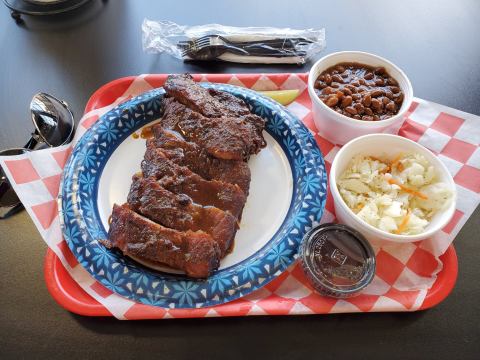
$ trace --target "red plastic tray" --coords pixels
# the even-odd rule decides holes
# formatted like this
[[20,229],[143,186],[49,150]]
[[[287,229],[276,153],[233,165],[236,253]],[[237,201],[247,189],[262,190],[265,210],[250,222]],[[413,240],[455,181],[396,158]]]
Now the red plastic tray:
[[[48,249],[45,259],[44,270],[45,280],[49,291],[52,296],[62,307],[71,312],[86,316],[112,316],[110,312],[98,302],[84,291],[72,278],[53,251]],[[419,310],[427,309],[435,306],[445,299],[453,289],[457,278],[458,270],[458,265],[456,253],[454,247],[450,246],[446,252],[440,257],[444,266],[442,270],[438,275],[437,279],[430,290],[429,290],[423,303]]]
[[[63,308],[74,313],[86,316],[113,316],[110,312],[81,288],[69,274],[59,259],[52,250],[48,249],[46,254],[44,268],[44,274],[47,287],[52,296]],[[440,258],[443,263],[443,267],[431,289],[429,290],[423,303],[419,310],[430,308],[435,306],[445,299],[453,289],[457,278],[458,270],[458,265],[456,253],[454,247],[450,246],[447,250]],[[134,77],[125,77],[113,81],[103,86],[96,91],[89,100],[86,106],[85,112],[111,104],[114,101],[125,92],[130,85]],[[155,77],[152,77],[150,83],[155,86]]]

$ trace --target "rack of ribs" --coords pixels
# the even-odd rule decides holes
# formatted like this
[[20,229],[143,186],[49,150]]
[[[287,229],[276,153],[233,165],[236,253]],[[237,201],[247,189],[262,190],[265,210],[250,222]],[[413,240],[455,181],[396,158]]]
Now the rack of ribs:
[[259,152],[266,144],[263,135],[265,121],[252,113],[242,100],[230,94],[212,89],[206,89],[195,83],[189,74],[169,76],[165,85],[167,96],[162,100],[164,112],[162,119],[153,128],[154,138],[148,139],[140,173],[134,175],[126,204],[114,206],[107,240],[100,240],[106,247],[119,249],[124,254],[144,261],[163,264],[183,271],[190,277],[205,278],[218,268],[221,259],[231,250],[249,190],[251,175],[247,162],[250,156]]

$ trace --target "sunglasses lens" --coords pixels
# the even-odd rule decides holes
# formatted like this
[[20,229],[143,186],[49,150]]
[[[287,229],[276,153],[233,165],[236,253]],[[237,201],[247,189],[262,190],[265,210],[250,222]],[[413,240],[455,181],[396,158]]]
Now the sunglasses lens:
[[[0,167],[0,207],[12,207],[18,204],[20,201],[7,178],[5,173],[2,167]],[[17,155],[23,154],[29,150],[18,148],[20,149],[11,149],[0,151],[0,156]]]
[[34,96],[31,103],[31,107],[32,119],[38,131],[50,146],[60,146],[68,141],[73,131],[74,123],[72,114],[64,104],[52,96],[41,93]]

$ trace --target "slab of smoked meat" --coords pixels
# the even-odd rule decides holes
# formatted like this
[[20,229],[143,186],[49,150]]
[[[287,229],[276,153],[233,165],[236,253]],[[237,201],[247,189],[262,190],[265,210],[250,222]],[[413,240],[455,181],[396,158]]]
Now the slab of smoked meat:
[[207,117],[220,117],[224,115],[224,106],[218,100],[211,96],[208,90],[204,88],[194,81],[192,76],[189,74],[178,74],[174,75],[169,75],[164,85],[164,88],[167,94],[191,109],[204,115]]
[[248,160],[250,155],[258,153],[266,144],[263,136],[258,134],[257,128],[251,123],[243,120],[243,118],[226,117],[214,118],[208,118],[195,111],[192,110],[171,98],[167,98],[163,100],[164,114],[160,124],[165,129],[177,131],[186,139],[195,143],[205,148],[208,153],[217,158],[228,160]]
[[228,183],[237,184],[247,196],[248,195],[251,176],[250,168],[246,162],[234,160],[228,160],[218,159],[212,156],[202,147],[192,142],[184,140],[181,135],[173,131],[163,129],[162,125],[153,127],[154,138],[147,140],[147,147],[156,147],[161,149],[168,159],[181,166],[185,166],[202,177],[208,180],[216,180]]
[[178,231],[164,227],[136,213],[125,204],[121,206],[114,204],[108,240],[101,240],[107,248],[117,248],[127,255],[144,260],[161,263],[177,269],[185,271],[187,275],[196,278],[207,278],[219,265],[219,253],[218,245],[207,233],[200,231]]
[[144,159],[141,166],[144,177],[155,177],[164,188],[176,194],[184,194],[188,196],[196,203],[203,206],[214,206],[224,211],[228,211],[238,219],[240,216],[246,201],[246,195],[238,185],[212,180],[206,180],[186,167],[178,165],[168,159],[163,153],[161,149],[147,148]]
[[263,141],[263,148],[265,144],[262,133],[265,126],[265,121],[260,117],[251,113],[248,107],[244,101],[226,92],[213,89],[205,89],[193,80],[190,74],[182,74],[180,75],[171,75],[168,77],[164,87],[168,95],[189,108],[207,117],[212,118],[225,117],[241,119],[242,121],[251,125],[256,129],[257,134]]
[[238,117],[242,118],[247,121],[252,123],[256,128],[258,133],[261,135],[265,127],[265,122],[262,118],[257,115],[251,113],[248,107],[245,102],[232,94],[214,89],[208,89],[210,95],[216,99],[223,107],[223,116],[227,116]]
[[205,207],[193,203],[189,197],[183,194],[177,195],[165,189],[153,178],[144,178],[135,174],[130,190],[127,201],[131,209],[156,222],[169,228],[184,231],[190,230],[195,231],[201,230],[209,234],[218,243],[220,250],[220,256],[223,257],[231,247],[237,228],[237,219],[229,213],[212,206]]
[[249,120],[261,126],[258,128],[262,131],[266,123],[263,119],[256,115],[252,114],[245,102],[232,94],[214,89],[206,89],[194,81],[192,76],[188,74],[180,74],[176,75],[171,75],[168,77],[164,87],[168,95],[195,111],[207,117],[217,117],[230,116],[234,117],[251,116]]

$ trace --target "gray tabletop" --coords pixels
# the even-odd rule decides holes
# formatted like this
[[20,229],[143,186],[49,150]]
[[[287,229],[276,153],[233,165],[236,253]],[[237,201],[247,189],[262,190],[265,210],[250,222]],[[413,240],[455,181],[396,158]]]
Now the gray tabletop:
[[[298,2],[285,0],[265,1],[252,0],[234,1],[108,1],[94,1],[69,15],[41,19],[25,18],[25,25],[17,26],[4,6],[0,6],[0,109],[0,149],[25,144],[31,130],[28,106],[33,93],[44,91],[62,98],[71,104],[78,120],[89,97],[99,86],[115,78],[143,73],[199,72],[204,73],[245,72],[306,72],[312,66],[258,66],[219,64],[186,64],[166,56],[147,55],[142,52],[140,26],[144,17],[170,20],[183,24],[221,23],[240,26],[326,27],[328,45],[322,55],[341,50],[363,50],[384,56],[403,68],[413,82],[415,96],[480,115],[480,46],[479,35],[480,1],[439,1],[420,4],[416,1],[369,1],[355,2],[306,0]],[[0,223],[0,358],[189,358],[340,358],[357,356],[361,358],[478,358],[480,351],[480,291],[478,254],[480,254],[479,227],[480,212],[476,211],[455,240],[459,263],[459,277],[455,289],[445,301],[431,310],[416,313],[354,314],[318,316],[259,317],[122,322],[110,318],[87,318],[68,313],[56,304],[47,291],[43,277],[43,260],[46,247],[25,211]]]

